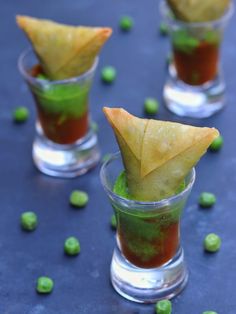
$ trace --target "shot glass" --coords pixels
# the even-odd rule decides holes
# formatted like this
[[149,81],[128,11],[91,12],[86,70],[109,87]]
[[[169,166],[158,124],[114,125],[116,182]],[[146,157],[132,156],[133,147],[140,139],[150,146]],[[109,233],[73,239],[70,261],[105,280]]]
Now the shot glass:
[[224,15],[218,20],[201,23],[200,22],[194,23],[183,22],[174,18],[173,14],[165,1],[162,1],[160,7],[161,13],[164,20],[168,25],[173,57],[172,61],[169,66],[169,71],[168,76],[163,93],[165,102],[168,109],[177,115],[198,118],[209,117],[223,108],[225,104],[225,83],[221,67],[220,49],[222,44],[224,29],[233,13],[233,6],[232,4]]
[[111,281],[114,288],[119,294],[127,299],[137,302],[144,303],[153,303],[160,299],[167,298],[171,298],[180,293],[187,283],[188,277],[188,273],[184,257],[184,253],[180,243],[180,223],[182,211],[193,186],[195,178],[195,172],[194,168],[185,179],[185,186],[183,190],[177,194],[167,199],[156,202],[143,202],[126,199],[121,197],[113,192],[114,184],[118,176],[123,169],[120,153],[116,153],[101,167],[100,177],[102,184],[114,210],[116,216],[117,224],[116,246],[112,258],[110,273]]
[[73,177],[83,174],[96,165],[100,157],[96,134],[90,126],[89,111],[89,95],[95,71],[98,63],[98,59],[96,59],[92,67],[87,72],[80,76],[64,80],[52,81],[47,80],[43,74],[37,58],[32,49],[29,49],[21,54],[18,63],[19,70],[28,85],[34,99],[37,111],[36,134],[33,144],[33,159],[36,166],[40,171],[48,175],[59,177]]

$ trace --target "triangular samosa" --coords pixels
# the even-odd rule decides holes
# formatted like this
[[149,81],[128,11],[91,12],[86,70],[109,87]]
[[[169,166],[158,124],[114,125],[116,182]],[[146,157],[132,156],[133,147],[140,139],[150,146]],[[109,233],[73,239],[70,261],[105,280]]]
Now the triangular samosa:
[[230,0],[166,0],[174,13],[175,17],[183,21],[190,22],[205,22],[219,19],[224,15],[230,3]]
[[87,27],[78,26],[78,27],[61,24],[48,20],[40,19],[24,16],[17,16],[16,20],[18,25],[25,33],[31,42],[35,52],[38,57],[43,70],[47,77],[52,80],[58,80],[70,78],[78,76],[84,73],[90,69],[104,44],[110,36],[112,32],[111,28]]
[[137,118],[121,108],[109,108],[105,107],[104,112],[113,129],[119,145],[126,173],[127,183],[130,196],[134,199],[142,201],[157,201],[174,195],[185,178],[190,171],[196,164],[212,142],[219,134],[217,130],[213,128],[202,127],[195,127],[172,122]]

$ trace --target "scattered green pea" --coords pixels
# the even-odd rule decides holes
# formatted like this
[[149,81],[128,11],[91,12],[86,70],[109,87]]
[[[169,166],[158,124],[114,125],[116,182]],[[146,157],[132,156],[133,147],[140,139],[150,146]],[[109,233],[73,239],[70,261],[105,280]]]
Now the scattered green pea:
[[165,22],[161,22],[159,27],[159,31],[162,36],[167,36],[169,34],[169,30],[168,26]]
[[52,292],[54,285],[54,283],[52,279],[48,277],[39,277],[37,281],[36,289],[38,293],[43,294],[47,294]]
[[134,24],[134,22],[132,18],[133,17],[127,16],[123,16],[120,18],[119,25],[121,30],[127,32],[131,30]]
[[205,311],[201,314],[217,314],[217,312],[213,311]]
[[219,250],[221,246],[221,240],[219,236],[213,233],[211,233],[207,235],[204,240],[204,249],[209,252],[211,252],[213,253]]
[[104,163],[110,159],[111,158],[111,154],[108,153],[104,155],[102,159],[102,163]]
[[93,121],[92,120],[91,126],[91,130],[92,128],[93,132],[97,133],[99,128],[97,123]]
[[116,78],[117,72],[116,74],[116,69],[112,66],[107,66],[103,68],[101,74],[101,78],[103,82],[108,84],[112,84]]
[[213,206],[216,202],[216,198],[214,194],[212,193],[206,192],[202,192],[204,193],[201,193],[198,201],[199,205],[204,208],[209,208]]
[[22,123],[26,122],[29,116],[29,112],[27,108],[23,106],[19,107],[18,107],[14,110],[13,114],[13,118],[16,123]]
[[112,228],[112,229],[116,229],[117,227],[117,222],[115,214],[114,213],[111,217],[110,223]]
[[77,238],[75,237],[70,237],[68,238],[67,238],[64,244],[64,250],[67,255],[74,256],[79,254],[80,252],[80,244]]
[[36,229],[38,222],[37,215],[33,212],[32,212],[28,211],[30,212],[25,212],[21,214],[21,223],[22,229],[29,231],[32,231]]
[[75,207],[82,208],[80,207],[85,207],[87,205],[89,198],[88,199],[88,194],[86,192],[78,190],[74,190],[70,195],[70,204]]
[[171,301],[167,300],[162,300],[157,302],[155,307],[156,311],[157,314],[171,314],[172,312],[172,305]]
[[154,115],[158,112],[159,106],[159,104],[157,100],[153,98],[146,98],[144,103],[144,107],[145,113],[150,115]]
[[223,144],[223,138],[221,135],[219,136],[211,143],[210,147],[209,147],[211,151],[216,152],[220,150],[222,148]]

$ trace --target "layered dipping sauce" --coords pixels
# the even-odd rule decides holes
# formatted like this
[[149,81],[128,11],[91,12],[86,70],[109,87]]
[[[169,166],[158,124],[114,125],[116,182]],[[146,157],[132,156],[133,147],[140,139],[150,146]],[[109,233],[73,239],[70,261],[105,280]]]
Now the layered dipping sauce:
[[197,34],[192,33],[192,34],[184,30],[180,30],[173,33],[172,40],[174,63],[179,79],[183,81],[184,83],[195,86],[204,84],[210,81],[214,80],[218,73],[218,68],[219,52],[221,36],[218,31],[209,31],[203,30],[201,34],[201,30],[197,30]]
[[[162,266],[173,258],[178,250],[179,246],[180,233],[179,232],[180,227],[179,223],[182,210],[184,204],[181,203],[172,207],[171,206],[167,206],[152,212],[138,211],[129,211],[117,206],[113,206],[116,215],[117,225],[117,233],[119,246],[122,253],[127,260],[134,265],[141,268],[154,268]],[[127,188],[125,173],[123,172],[117,179],[113,191],[117,194],[125,198],[130,199]],[[181,189],[184,189],[184,185]]]
[[167,213],[155,213],[151,216],[144,213],[129,214],[117,209],[116,212],[118,236],[122,253],[129,262],[138,267],[143,268],[155,268],[160,266],[171,260],[178,250],[179,244],[179,218],[176,211],[176,217],[172,217],[171,213],[166,208]]
[[90,80],[80,83],[76,80],[54,81],[49,81],[45,76],[40,66],[41,65],[36,65],[31,70],[29,74],[38,80],[38,84],[34,86],[30,86],[32,93],[36,103],[39,121],[45,136],[50,140],[58,144],[72,144],[85,136],[89,128],[88,109],[88,95],[91,83]]

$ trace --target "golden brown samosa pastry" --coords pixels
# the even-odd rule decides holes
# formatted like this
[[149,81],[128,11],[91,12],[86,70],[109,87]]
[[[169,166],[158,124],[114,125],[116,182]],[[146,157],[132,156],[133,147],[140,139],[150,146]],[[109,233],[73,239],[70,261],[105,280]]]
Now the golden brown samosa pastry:
[[205,22],[219,19],[223,16],[230,4],[230,0],[167,0],[167,1],[175,16],[179,19],[183,21],[190,22]]
[[99,53],[104,44],[110,36],[112,32],[111,28],[88,27],[77,26],[77,27],[60,24],[49,20],[38,19],[26,16],[17,16],[16,18],[18,26],[23,30],[33,45],[34,50],[38,57],[44,72],[50,80],[60,80],[78,76],[89,70],[94,62],[95,58]]
[[121,108],[110,108],[104,107],[104,112],[113,129],[120,148],[124,165],[126,172],[127,182],[130,195],[134,199],[142,201],[157,201],[174,195],[178,189],[181,183],[190,171],[196,164],[212,142],[220,134],[215,128],[202,128],[170,122],[137,118]]

